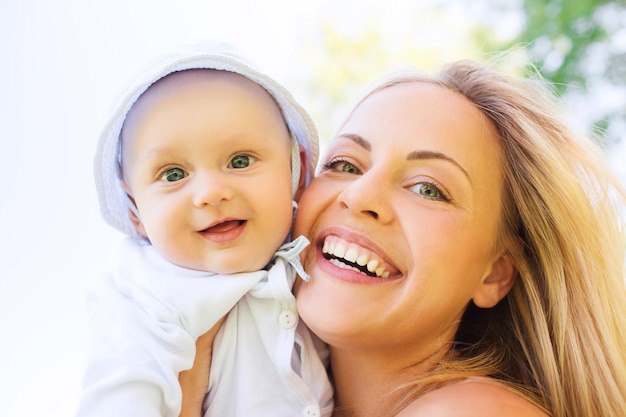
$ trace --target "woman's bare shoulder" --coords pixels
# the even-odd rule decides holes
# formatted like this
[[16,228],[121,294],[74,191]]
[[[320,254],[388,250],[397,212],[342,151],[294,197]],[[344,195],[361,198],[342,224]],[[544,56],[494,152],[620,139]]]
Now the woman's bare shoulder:
[[549,417],[544,411],[518,394],[498,384],[485,379],[469,379],[462,381],[451,383],[428,393],[417,399],[396,416],[399,417],[479,417],[511,417],[515,416],[536,417]]

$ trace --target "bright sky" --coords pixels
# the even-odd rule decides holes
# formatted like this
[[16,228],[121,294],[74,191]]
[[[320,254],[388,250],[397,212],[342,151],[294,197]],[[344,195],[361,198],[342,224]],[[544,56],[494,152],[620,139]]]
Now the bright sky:
[[[229,41],[281,80],[298,69],[296,34],[306,30],[313,31],[332,1],[302,2],[283,0],[252,1],[182,0],[110,0],[97,2],[88,0],[3,0],[0,4],[0,123],[1,165],[7,175],[2,182],[2,201],[0,205],[0,231],[6,240],[0,249],[0,335],[0,402],[3,416],[72,417],[76,404],[83,364],[82,328],[84,316],[82,293],[85,278],[102,248],[117,235],[104,225],[99,216],[92,176],[92,157],[97,137],[112,99],[122,83],[140,66],[155,55],[175,45],[210,40]],[[391,31],[409,27],[410,23],[402,21],[404,1],[371,1],[355,2],[354,14],[335,20],[348,28],[369,10],[370,16],[384,5],[394,4],[389,13],[381,16],[382,29]],[[429,41],[440,39],[441,27]]]

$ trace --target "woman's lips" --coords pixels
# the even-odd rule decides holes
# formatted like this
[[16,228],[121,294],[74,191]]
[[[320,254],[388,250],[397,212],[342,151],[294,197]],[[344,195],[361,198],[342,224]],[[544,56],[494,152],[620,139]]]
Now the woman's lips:
[[217,243],[223,243],[232,241],[238,238],[243,232],[247,223],[245,220],[226,220],[217,223],[199,232],[205,238]]
[[373,281],[380,282],[388,281],[397,278],[401,275],[399,270],[387,261],[375,251],[366,247],[356,243],[348,238],[340,237],[334,234],[329,234],[319,243],[318,248],[321,259],[320,264],[331,274],[340,278],[347,279],[351,281],[364,282],[369,282]]
[[336,236],[327,236],[322,247],[322,251],[324,257],[339,267],[353,270],[372,277],[385,278],[389,278],[391,274],[390,267],[375,253],[354,243],[349,242]]

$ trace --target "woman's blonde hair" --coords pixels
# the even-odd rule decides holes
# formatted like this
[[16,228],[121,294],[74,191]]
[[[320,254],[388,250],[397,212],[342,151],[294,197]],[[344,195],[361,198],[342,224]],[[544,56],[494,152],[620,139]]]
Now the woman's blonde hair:
[[475,376],[488,376],[519,393],[556,417],[626,416],[626,294],[625,290],[623,210],[626,193],[607,167],[600,148],[590,139],[575,133],[560,114],[554,96],[545,88],[547,84],[520,77],[509,77],[483,64],[467,61],[459,61],[446,66],[437,76],[429,77],[417,73],[394,76],[368,94],[393,85],[410,82],[429,82],[462,94],[476,106],[494,125],[501,140],[504,181],[502,212],[498,239],[508,249],[517,271],[517,280],[511,292],[493,309],[480,309],[471,303],[462,319],[454,343],[453,355],[426,376],[421,376],[403,388],[404,400],[398,402],[398,411],[417,396],[448,381]]

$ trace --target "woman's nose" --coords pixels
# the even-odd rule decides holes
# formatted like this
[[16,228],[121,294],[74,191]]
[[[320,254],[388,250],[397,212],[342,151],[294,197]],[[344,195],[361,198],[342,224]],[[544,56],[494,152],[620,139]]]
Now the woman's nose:
[[355,180],[349,183],[338,196],[337,200],[341,206],[350,210],[356,214],[361,214],[367,216],[384,223],[389,222],[393,219],[393,208],[390,202],[389,190],[393,186],[373,171],[369,171],[364,174],[357,176]]
[[198,207],[211,206],[216,206],[222,202],[230,201],[234,196],[234,190],[227,179],[219,175],[207,175],[200,178],[196,178],[194,185],[194,193],[193,195],[194,205]]

